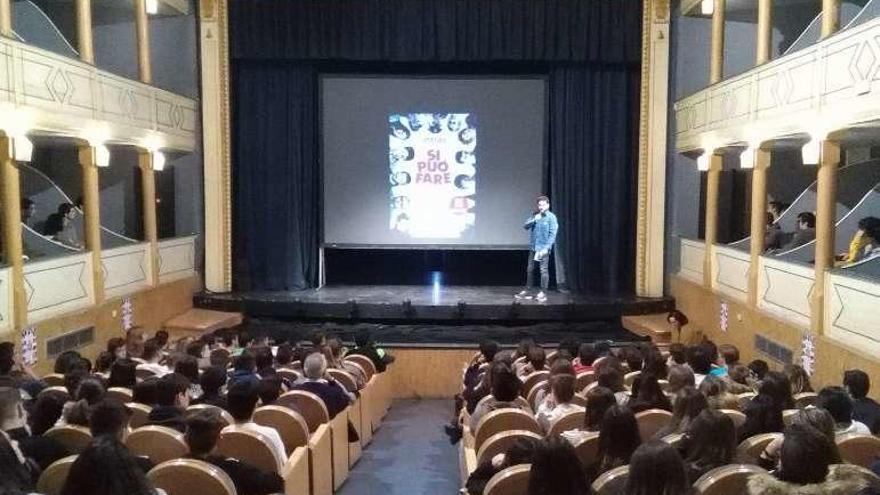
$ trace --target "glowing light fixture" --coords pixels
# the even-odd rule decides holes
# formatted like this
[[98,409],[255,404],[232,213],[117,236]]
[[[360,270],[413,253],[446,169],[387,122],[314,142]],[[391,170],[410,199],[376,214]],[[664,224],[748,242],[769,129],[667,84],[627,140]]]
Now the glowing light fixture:
[[701,14],[706,16],[714,14],[714,0],[701,0]]
[[708,171],[710,167],[710,152],[705,152],[697,158],[697,166],[699,171]]
[[803,164],[808,165],[818,165],[820,161],[821,149],[821,141],[813,136],[810,141],[803,145],[801,151]]
[[154,15],[158,14],[159,6],[159,0],[145,0],[145,7],[146,13],[150,15]]
[[110,152],[106,145],[100,145],[95,147],[95,162],[98,167],[109,167],[110,163]]
[[27,136],[23,134],[13,137],[13,157],[16,162],[31,162],[33,153],[33,144]]
[[153,162],[152,167],[154,171],[160,171],[164,170],[166,161],[165,155],[161,152],[157,151],[152,152]]
[[740,154],[740,169],[753,169],[754,165],[755,153],[756,149],[750,145]]

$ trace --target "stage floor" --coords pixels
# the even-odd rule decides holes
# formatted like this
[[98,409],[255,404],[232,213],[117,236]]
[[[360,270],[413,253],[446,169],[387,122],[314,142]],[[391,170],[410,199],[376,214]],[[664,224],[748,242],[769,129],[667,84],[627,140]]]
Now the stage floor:
[[546,302],[531,300],[518,300],[513,297],[523,287],[479,286],[447,286],[435,288],[431,286],[326,286],[320,289],[292,291],[257,291],[205,294],[196,296],[196,305],[203,308],[242,312],[251,317],[288,318],[298,320],[325,320],[419,322],[437,321],[444,322],[529,322],[614,320],[624,315],[647,314],[668,311],[674,306],[671,298],[644,298],[633,296],[603,296],[550,291]]

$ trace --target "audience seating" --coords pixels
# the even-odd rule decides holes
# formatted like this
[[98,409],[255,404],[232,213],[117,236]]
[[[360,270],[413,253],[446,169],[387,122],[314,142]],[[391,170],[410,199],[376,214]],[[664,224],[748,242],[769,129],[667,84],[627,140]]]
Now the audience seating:
[[643,441],[650,440],[663,428],[669,423],[672,418],[671,412],[659,409],[650,409],[636,414],[635,417],[638,424],[640,434]]
[[587,386],[596,381],[596,376],[594,371],[586,371],[578,374],[576,377],[575,389],[579,392],[583,391]]
[[598,456],[599,440],[599,436],[598,432],[592,432],[581,442],[575,446],[575,452],[582,465],[585,470],[592,466],[595,462]]
[[224,429],[221,433],[217,442],[217,452],[222,455],[244,461],[265,471],[281,473],[281,467],[273,452],[270,442],[266,436],[258,432],[238,426],[232,426]]
[[868,469],[874,461],[880,456],[880,438],[872,435],[850,433],[837,436],[836,441],[841,458],[845,462],[857,465]]
[[592,487],[593,492],[597,495],[620,495],[624,494],[629,474],[629,465],[617,467],[602,474],[593,482]]
[[185,415],[187,418],[200,411],[205,410],[215,410],[219,413],[220,419],[224,422],[225,426],[229,426],[235,424],[235,421],[231,414],[225,410],[219,407],[208,404],[196,404],[188,407],[185,411]]
[[346,371],[341,369],[329,368],[327,371],[334,379],[344,386],[347,391],[352,392],[358,392],[357,383],[355,377]]
[[363,406],[362,408],[363,401],[361,397],[359,397],[348,407],[350,408],[349,419],[354,429],[358,434],[360,441],[349,443],[349,458],[350,466],[353,466],[360,459],[362,452],[362,445],[367,445],[364,441],[363,422]]
[[528,484],[530,472],[530,464],[523,464],[509,467],[497,473],[489,480],[484,489],[484,495],[526,495],[528,490]]
[[147,477],[154,486],[163,490],[169,495],[236,495],[234,484],[227,474],[220,469],[203,461],[191,459],[176,459],[161,463],[147,473]]
[[567,414],[559,418],[552,424],[547,432],[547,436],[552,436],[561,434],[562,432],[580,428],[583,424],[585,415],[585,411],[576,411]]
[[681,443],[684,438],[685,434],[683,433],[675,433],[664,436],[661,440],[677,448],[678,449],[680,447]]
[[293,390],[283,394],[276,400],[276,404],[281,406],[288,407],[300,413],[305,420],[309,428],[309,433],[314,433],[319,426],[329,421],[329,413],[323,401],[316,395],[310,392],[299,390]]
[[747,493],[747,483],[750,476],[767,472],[765,470],[757,466],[745,464],[732,464],[716,468],[706,473],[697,480],[694,484],[694,490],[697,495],[723,495]]
[[539,383],[532,387],[528,394],[525,398],[530,407],[533,411],[537,410],[539,405],[537,402],[538,395],[542,390],[545,391],[549,389],[549,382],[545,380]]
[[129,402],[125,404],[131,414],[129,422],[129,427],[133,429],[138,428],[147,424],[149,420],[148,418],[152,408],[149,406],[142,404],[133,402]]
[[330,425],[331,435],[334,490],[338,489],[348,477],[349,469],[348,418],[350,407],[347,408],[335,416],[329,423]]
[[58,386],[50,386],[45,388],[38,393],[37,398],[38,398],[44,395],[53,394],[58,394],[64,396],[67,400],[71,400],[70,395],[65,386]]
[[[524,410],[530,412],[534,412],[531,406],[525,398],[519,395],[514,401],[521,406]],[[477,407],[483,403],[489,401],[491,398],[491,396],[486,396],[477,402]]]
[[44,436],[54,439],[64,446],[69,452],[78,454],[84,450],[92,440],[91,434],[88,428],[76,425],[63,425],[54,427],[45,432]]
[[135,372],[136,376],[138,380],[143,380],[154,377],[155,373],[151,370],[144,368],[138,368]]
[[731,418],[737,431],[745,424],[746,419],[746,415],[738,410],[728,409],[722,409],[719,411]]
[[184,434],[167,427],[151,425],[152,426],[144,426],[133,431],[129,434],[125,441],[126,446],[132,454],[149,458],[155,464],[185,456],[190,451],[184,439]]
[[218,348],[211,351],[209,357],[210,361],[212,365],[224,367],[228,367],[231,362],[231,355],[230,351],[224,348]]
[[309,494],[313,495],[332,495],[333,491],[332,458],[332,443],[330,427],[328,424],[321,424],[309,437],[308,452],[309,456],[310,488]]
[[587,401],[586,397],[576,394],[574,394],[572,398],[571,403],[586,408],[587,402]]
[[744,411],[746,406],[757,394],[753,392],[745,392],[743,393],[737,394],[737,398],[739,405],[739,410]]
[[776,439],[784,437],[782,433],[765,433],[752,436],[742,441],[737,448],[737,457],[742,461],[756,463],[761,454],[770,443]]
[[345,361],[352,362],[360,366],[364,372],[366,381],[369,382],[376,373],[377,375],[377,371],[373,362],[368,357],[361,355],[354,354],[356,355],[349,355],[344,358]]
[[543,436],[543,431],[537,421],[530,413],[517,409],[509,409],[500,409],[490,412],[481,418],[473,432],[474,442],[473,447],[475,451],[479,451],[483,443],[492,436],[498,433],[511,430],[524,430],[533,432]]
[[658,379],[658,384],[663,392],[668,396],[669,394],[670,386],[669,381],[664,379],[660,379],[659,381]]
[[799,409],[807,408],[805,407],[810,406],[815,406],[818,401],[818,394],[811,392],[802,392],[804,393],[795,394],[793,397],[795,403],[795,407]]
[[128,388],[120,387],[112,387],[107,389],[105,395],[106,398],[115,400],[119,402],[125,403],[132,402],[133,394],[132,390]]
[[540,370],[532,373],[523,378],[522,383],[522,388],[521,393],[523,397],[528,397],[531,390],[540,383],[548,381],[549,375],[549,371],[544,370]]
[[280,368],[275,371],[282,379],[286,380],[291,383],[293,383],[298,380],[301,376],[301,374],[295,370],[288,368]]
[[304,418],[298,412],[286,407],[274,405],[258,407],[254,412],[253,420],[258,424],[276,429],[281,437],[282,440],[288,453],[292,453],[294,449],[308,445],[309,437],[309,431],[308,426]]
[[508,430],[496,434],[486,439],[477,451],[476,461],[478,465],[491,460],[494,456],[506,452],[519,438],[531,438],[537,440],[544,439],[543,435],[527,430]]
[[49,466],[40,474],[36,487],[36,491],[43,495],[59,495],[66,480],[71,467],[78,456],[74,455],[62,458]]
[[42,381],[49,387],[63,387],[64,383],[64,375],[57,373],[52,373],[42,377]]
[[624,383],[627,388],[631,388],[636,378],[641,375],[641,371],[632,371],[634,372],[627,373],[624,377]]
[[799,409],[785,409],[787,410],[783,410],[783,421],[786,427],[789,426],[792,420],[797,413],[798,413]]

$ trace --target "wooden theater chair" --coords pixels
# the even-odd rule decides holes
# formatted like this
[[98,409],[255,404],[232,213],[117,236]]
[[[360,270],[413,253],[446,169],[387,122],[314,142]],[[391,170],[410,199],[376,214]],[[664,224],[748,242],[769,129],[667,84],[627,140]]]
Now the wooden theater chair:
[[187,407],[184,414],[187,418],[203,410],[216,410],[222,422],[224,427],[235,424],[235,421],[231,414],[222,408],[208,404],[198,404]]
[[66,448],[70,453],[80,453],[88,446],[92,439],[89,429],[85,427],[76,425],[63,425],[54,427],[45,432],[44,436],[54,439]]
[[129,428],[135,429],[146,425],[149,420],[149,415],[152,409],[151,407],[140,403],[129,402],[125,404],[131,415],[129,421]]
[[543,439],[543,435],[527,430],[507,430],[493,435],[484,441],[481,447],[477,450],[476,461],[478,466],[489,461],[496,455],[507,452],[516,441],[523,438],[529,438],[533,439],[537,442]]
[[783,433],[765,433],[752,436],[742,441],[737,448],[737,458],[744,462],[757,463],[760,456],[769,444],[775,440],[783,438]]
[[595,480],[592,485],[593,492],[597,495],[620,495],[624,494],[629,475],[629,465],[617,467],[604,473]]
[[880,438],[871,435],[852,433],[837,436],[836,441],[841,458],[845,462],[857,465],[868,469],[874,461],[880,456]]
[[59,495],[64,485],[71,467],[78,456],[72,455],[60,459],[49,466],[41,473],[36,486],[36,491],[43,495]]
[[552,424],[547,432],[547,436],[550,437],[561,434],[562,432],[577,429],[584,425],[585,411],[574,411],[563,416],[558,419]]
[[640,434],[643,441],[651,440],[662,428],[668,425],[672,417],[672,413],[659,409],[650,409],[634,415],[638,424]]
[[490,479],[486,485],[483,493],[486,495],[526,495],[528,490],[528,483],[531,465],[527,464],[522,464],[509,467],[497,473]]
[[105,398],[115,400],[119,402],[125,403],[132,402],[133,394],[132,390],[128,388],[120,387],[112,387],[107,390],[105,394]]
[[147,473],[147,477],[154,486],[163,490],[169,495],[236,495],[234,484],[227,474],[217,467],[203,461],[192,459],[176,459],[161,463]]
[[479,421],[473,433],[474,440],[473,447],[475,451],[479,451],[483,443],[490,437],[501,432],[513,430],[524,430],[533,432],[539,435],[543,435],[543,431],[537,421],[531,414],[518,409],[498,409],[487,414]]
[[129,434],[125,441],[126,446],[133,455],[148,457],[154,464],[183,457],[188,453],[189,449],[184,439],[184,434],[176,430],[167,427],[151,425],[136,429]]
[[743,464],[732,464],[713,469],[702,476],[694,483],[694,492],[698,495],[723,495],[743,493],[747,493],[747,484],[750,477],[755,474],[765,473],[768,472],[758,466]]

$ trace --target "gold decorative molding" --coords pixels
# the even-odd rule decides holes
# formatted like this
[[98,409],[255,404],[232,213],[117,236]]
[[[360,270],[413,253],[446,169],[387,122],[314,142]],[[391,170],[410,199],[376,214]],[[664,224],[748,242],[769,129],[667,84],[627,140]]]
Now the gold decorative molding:
[[651,74],[650,65],[650,52],[652,8],[653,2],[649,0],[643,4],[640,96],[639,125],[638,175],[637,190],[637,222],[636,245],[636,291],[638,295],[644,293],[646,288],[645,273],[646,269],[647,235],[648,168],[649,164],[648,149],[649,138],[648,133],[649,126],[650,78]]
[[200,16],[202,20],[215,20],[216,14],[215,8],[216,4],[215,0],[200,0],[199,9]]
[[220,46],[221,88],[221,123],[223,135],[221,150],[223,174],[223,188],[225,200],[223,211],[225,230],[224,256],[223,260],[224,268],[224,285],[231,289],[232,283],[232,236],[231,231],[232,227],[231,168],[231,146],[230,77],[228,41],[228,0],[217,0],[219,9],[218,21],[220,26],[219,35]]

